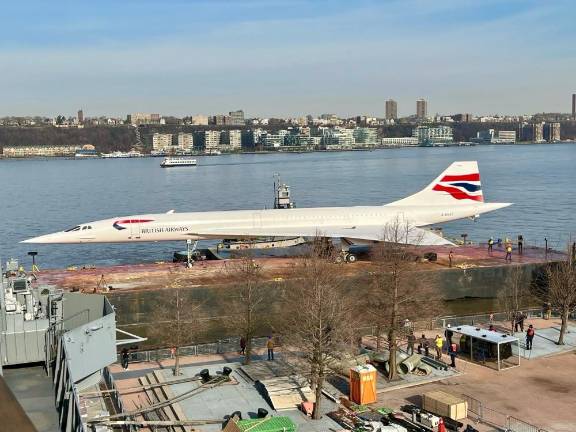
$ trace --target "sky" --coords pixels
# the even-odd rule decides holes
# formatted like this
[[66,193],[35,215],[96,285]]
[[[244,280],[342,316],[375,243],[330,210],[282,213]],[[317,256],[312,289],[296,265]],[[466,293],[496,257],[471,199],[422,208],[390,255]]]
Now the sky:
[[400,115],[413,115],[418,97],[428,99],[429,113],[524,114],[539,112],[570,112],[570,95],[576,91],[576,2],[572,0],[172,0],[24,1],[3,3],[0,14],[0,115],[73,115],[82,107],[86,116],[123,116],[131,112],[155,112],[165,115],[217,114],[243,108],[248,117],[280,117],[333,113],[343,116],[361,115],[384,116],[385,99],[396,99]]

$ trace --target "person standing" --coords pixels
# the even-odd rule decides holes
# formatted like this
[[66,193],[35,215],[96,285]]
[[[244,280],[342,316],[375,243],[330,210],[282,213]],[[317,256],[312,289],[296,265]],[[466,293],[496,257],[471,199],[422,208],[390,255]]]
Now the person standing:
[[246,340],[243,335],[240,339],[240,353],[241,355],[245,355],[246,345]]
[[506,246],[506,252],[505,261],[512,261],[512,248],[511,244],[508,243]]
[[451,249],[448,256],[449,260],[449,265],[450,269],[452,267],[453,259],[453,252]]
[[273,361],[274,359],[274,342],[272,338],[272,336],[268,336],[267,345],[266,343],[267,349],[268,359],[269,361]]
[[457,345],[454,343],[450,343],[448,346],[448,353],[450,357],[451,361],[451,367],[455,368],[455,359],[457,355]]
[[490,239],[488,241],[488,254],[491,255],[492,255],[493,250],[494,240],[491,236]]
[[526,317],[526,316],[521,310],[519,313],[518,319],[518,323],[520,328],[520,332],[524,332],[524,321]]
[[533,327],[533,325],[529,325],[529,326],[526,332],[526,349],[528,350],[532,350],[533,340],[533,339],[535,335],[535,331]]
[[422,350],[424,350],[424,354],[427,358],[429,355],[429,342],[425,335],[426,334],[422,334],[419,344],[418,349],[418,353],[422,355]]
[[443,342],[444,342],[442,337],[441,336],[437,334],[434,340],[436,351],[436,359],[441,361]]
[[523,254],[523,235],[519,234],[521,235],[518,235],[518,242],[517,240],[518,248],[518,254],[521,255]]
[[414,354],[414,346],[416,339],[415,335],[414,335],[412,329],[409,334],[407,339],[408,343],[407,346],[407,353],[410,355]]
[[128,348],[124,348],[121,353],[121,364],[124,370],[128,370],[129,358]]

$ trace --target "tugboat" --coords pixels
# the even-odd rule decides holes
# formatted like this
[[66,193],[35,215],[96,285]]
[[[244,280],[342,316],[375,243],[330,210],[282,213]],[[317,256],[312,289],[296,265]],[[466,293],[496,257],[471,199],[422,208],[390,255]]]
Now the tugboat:
[[196,159],[181,157],[167,157],[161,162],[160,166],[164,168],[172,167],[185,166],[195,166],[197,165],[197,161]]

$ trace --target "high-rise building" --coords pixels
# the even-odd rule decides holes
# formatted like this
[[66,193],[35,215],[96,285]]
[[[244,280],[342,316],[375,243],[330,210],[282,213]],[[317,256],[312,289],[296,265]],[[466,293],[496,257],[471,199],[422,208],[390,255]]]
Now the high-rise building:
[[530,124],[524,124],[521,131],[522,131],[521,135],[523,141],[537,142],[544,142],[544,123],[532,123]]
[[552,122],[550,123],[545,123],[544,125],[543,136],[544,140],[548,141],[549,142],[556,142],[560,141],[560,123],[558,122]]
[[193,146],[194,142],[193,135],[192,133],[186,133],[180,132],[177,137],[178,141],[178,148],[181,150],[189,151],[193,150]]
[[83,111],[81,108],[79,111],[78,109],[77,116],[78,124],[83,124],[84,122],[84,118]]
[[416,101],[416,117],[419,119],[425,119],[427,116],[427,101],[421,98]]
[[245,121],[244,114],[243,110],[239,110],[235,111],[229,112],[229,123],[230,125],[239,126],[243,126],[245,125]]
[[576,94],[572,94],[572,119],[575,120],[576,120]]
[[390,99],[386,101],[385,109],[386,107],[386,116],[385,114],[386,119],[390,120],[391,119],[397,119],[397,102],[394,100]]
[[204,131],[204,148],[206,153],[210,153],[214,151],[219,150],[220,143],[220,139],[221,131],[216,131],[210,130],[212,131]]
[[159,151],[169,149],[172,145],[172,134],[171,134],[154,133],[153,138],[153,150],[155,150]]

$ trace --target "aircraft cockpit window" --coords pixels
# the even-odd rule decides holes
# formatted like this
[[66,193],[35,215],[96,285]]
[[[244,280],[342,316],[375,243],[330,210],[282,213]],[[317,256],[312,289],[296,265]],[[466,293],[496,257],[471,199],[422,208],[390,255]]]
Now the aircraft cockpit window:
[[92,227],[91,226],[87,226],[87,229],[92,229]]
[[85,226],[81,228],[83,229],[81,230],[85,230],[89,227]]
[[80,226],[76,226],[70,229],[64,231],[66,232],[79,231],[81,227]]

